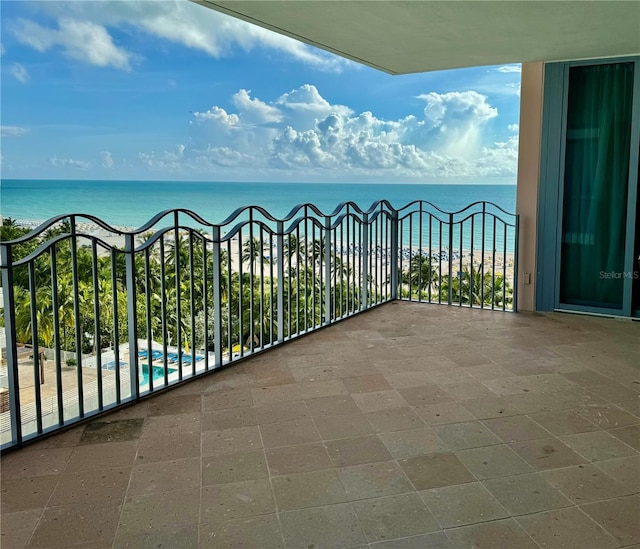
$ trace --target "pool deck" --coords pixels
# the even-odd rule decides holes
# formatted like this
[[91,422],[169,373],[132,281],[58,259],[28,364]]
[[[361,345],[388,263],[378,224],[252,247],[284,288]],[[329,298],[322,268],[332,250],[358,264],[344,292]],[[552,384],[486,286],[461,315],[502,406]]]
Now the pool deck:
[[640,323],[567,314],[506,313],[395,301],[202,378],[2,456],[2,549],[62,547],[92,549],[133,547],[270,549],[275,548],[463,549],[481,547],[506,549],[567,548],[583,549],[640,548]]

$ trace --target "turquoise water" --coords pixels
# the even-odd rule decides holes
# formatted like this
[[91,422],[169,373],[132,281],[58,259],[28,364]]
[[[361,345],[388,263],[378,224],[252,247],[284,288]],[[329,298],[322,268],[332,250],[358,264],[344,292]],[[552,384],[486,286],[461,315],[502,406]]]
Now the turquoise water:
[[56,215],[75,213],[92,214],[113,225],[139,227],[160,211],[176,208],[191,209],[210,222],[219,223],[239,207],[250,205],[260,205],[277,217],[285,216],[296,204],[309,202],[315,204],[325,213],[330,213],[340,202],[351,201],[366,209],[377,200],[386,199],[396,208],[418,199],[430,201],[445,211],[458,210],[473,202],[483,200],[493,202],[510,212],[515,212],[516,185],[481,185],[441,184],[421,185],[409,184],[225,183],[146,181],[71,181],[49,180],[1,180],[0,185],[0,212],[3,216],[23,220],[45,220]]
[[[164,380],[164,368],[160,366],[152,366],[152,374],[154,382],[161,380]],[[142,364],[142,374],[140,378],[140,386],[144,386],[149,384],[149,366],[146,364]],[[168,369],[169,376],[176,371],[175,369]]]

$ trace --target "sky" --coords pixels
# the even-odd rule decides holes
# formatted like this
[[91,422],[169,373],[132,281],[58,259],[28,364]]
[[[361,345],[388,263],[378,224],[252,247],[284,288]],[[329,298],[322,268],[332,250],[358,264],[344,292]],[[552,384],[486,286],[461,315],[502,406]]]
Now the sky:
[[183,0],[33,2],[5,0],[0,3],[0,66],[1,174],[3,178],[137,180],[459,183],[515,183],[519,113],[520,65],[510,65],[392,76]]

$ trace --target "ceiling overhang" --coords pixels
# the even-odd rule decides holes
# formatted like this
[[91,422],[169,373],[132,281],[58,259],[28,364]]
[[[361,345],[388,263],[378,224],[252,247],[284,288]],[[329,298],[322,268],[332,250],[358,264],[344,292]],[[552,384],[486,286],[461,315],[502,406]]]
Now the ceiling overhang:
[[363,0],[193,0],[200,4],[391,74],[403,74],[475,66],[640,55],[640,0],[584,1],[513,1],[457,0],[435,1]]

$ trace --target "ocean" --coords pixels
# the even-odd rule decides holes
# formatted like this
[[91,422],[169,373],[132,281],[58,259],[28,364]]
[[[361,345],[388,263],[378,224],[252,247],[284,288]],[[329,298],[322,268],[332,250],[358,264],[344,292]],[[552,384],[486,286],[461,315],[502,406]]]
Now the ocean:
[[219,223],[240,207],[251,205],[262,206],[276,217],[284,217],[296,204],[313,203],[325,213],[331,213],[339,203],[352,200],[365,210],[376,200],[385,199],[397,208],[418,199],[429,201],[445,211],[459,210],[476,201],[490,201],[511,213],[515,213],[516,185],[420,184],[397,184],[245,183],[165,181],[103,181],[19,180],[3,179],[0,183],[0,215],[23,221],[44,221],[56,215],[78,213],[93,215],[112,225],[139,227],[160,211],[176,208],[190,209],[211,223]]

